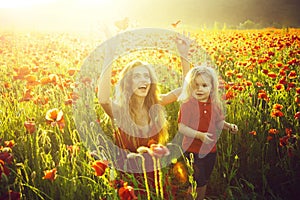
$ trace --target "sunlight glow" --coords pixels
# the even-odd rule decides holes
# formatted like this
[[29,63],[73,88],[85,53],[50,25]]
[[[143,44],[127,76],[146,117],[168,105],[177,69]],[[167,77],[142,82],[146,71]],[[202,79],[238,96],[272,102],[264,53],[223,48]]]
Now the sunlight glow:
[[30,7],[38,5],[40,5],[53,2],[57,0],[8,0],[0,0],[0,8],[21,8]]

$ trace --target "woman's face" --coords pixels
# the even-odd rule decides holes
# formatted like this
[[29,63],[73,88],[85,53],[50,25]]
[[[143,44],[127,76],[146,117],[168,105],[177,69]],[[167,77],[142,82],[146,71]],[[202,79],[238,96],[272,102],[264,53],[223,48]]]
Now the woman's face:
[[141,67],[137,67],[133,69],[132,82],[132,89],[134,94],[138,96],[143,97],[147,96],[148,93],[151,85],[151,79],[150,74],[147,68],[142,66]]
[[192,96],[198,100],[198,101],[203,102],[207,102],[209,98],[212,87],[211,80],[211,78],[204,74],[202,75],[200,75],[196,76],[195,81],[192,87],[193,89]]

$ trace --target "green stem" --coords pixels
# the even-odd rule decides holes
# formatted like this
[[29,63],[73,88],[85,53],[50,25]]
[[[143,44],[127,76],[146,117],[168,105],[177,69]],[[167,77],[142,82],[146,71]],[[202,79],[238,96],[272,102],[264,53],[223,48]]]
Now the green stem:
[[150,200],[150,192],[148,182],[145,163],[145,158],[142,156],[141,155],[142,161],[142,167],[145,181],[145,185],[147,194],[147,199]]
[[157,159],[157,165],[159,176],[159,181],[160,191],[161,199],[164,199],[163,184],[162,178],[163,176],[161,169],[161,166],[160,161],[161,160]]
[[153,163],[153,167],[154,177],[155,185],[156,195],[159,196],[158,179],[157,174],[157,166],[156,168],[157,164],[156,160],[154,156],[152,156]]

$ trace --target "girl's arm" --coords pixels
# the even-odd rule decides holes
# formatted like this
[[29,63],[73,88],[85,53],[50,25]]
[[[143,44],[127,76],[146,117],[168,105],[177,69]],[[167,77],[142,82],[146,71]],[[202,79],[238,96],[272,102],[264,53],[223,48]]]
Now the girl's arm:
[[193,129],[181,123],[179,123],[178,126],[178,131],[188,137],[199,139],[203,142],[207,144],[211,143],[212,141],[213,143],[213,139],[211,139],[212,135],[211,133],[205,132],[201,132]]
[[173,90],[166,94],[162,94],[160,95],[161,101],[161,105],[166,105],[171,103],[177,100],[177,99],[181,92],[182,88],[180,87],[181,88],[177,88]]
[[187,58],[188,58],[188,54],[191,42],[189,38],[189,33],[187,36],[183,35],[184,36],[178,36],[176,39],[176,43],[178,51],[180,55],[182,69],[183,77],[183,82],[186,75],[190,69],[190,64]]
[[[188,60],[187,60],[189,48],[190,46],[190,42],[188,38],[189,37],[177,37],[175,43],[176,41],[177,48],[179,52],[180,56],[182,69],[182,72],[183,82],[186,75],[190,69],[190,64]],[[176,101],[182,90],[182,88],[180,87],[178,88],[173,90],[166,94],[162,94],[161,97],[161,103],[162,105],[166,105]]]

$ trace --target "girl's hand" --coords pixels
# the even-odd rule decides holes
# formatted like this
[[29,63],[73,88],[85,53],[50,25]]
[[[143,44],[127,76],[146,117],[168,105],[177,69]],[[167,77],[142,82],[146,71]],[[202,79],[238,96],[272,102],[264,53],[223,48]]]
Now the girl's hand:
[[230,124],[229,132],[230,131],[232,133],[237,133],[238,129],[237,125],[233,124]]
[[183,35],[179,35],[179,33],[175,40],[177,47],[178,50],[180,55],[181,56],[186,58],[188,56],[188,52],[190,47],[191,40],[190,42],[189,36],[190,38],[190,33],[188,32],[187,36],[185,32],[183,32]]
[[211,137],[213,136],[213,134],[206,132],[198,132],[198,136],[197,138],[201,140],[203,143],[208,144],[212,143],[214,141]]

